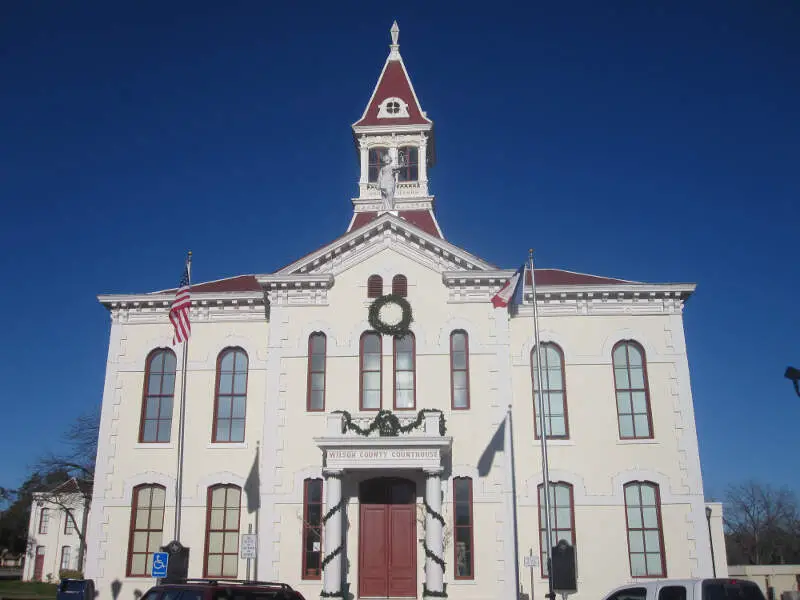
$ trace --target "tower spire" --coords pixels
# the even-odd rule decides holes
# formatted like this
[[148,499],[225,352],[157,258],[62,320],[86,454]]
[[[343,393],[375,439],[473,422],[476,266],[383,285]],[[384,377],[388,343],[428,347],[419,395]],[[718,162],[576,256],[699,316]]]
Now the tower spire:
[[399,28],[396,19],[390,29],[390,33],[392,42],[390,45],[390,59],[400,59],[399,50],[399,45],[398,41],[399,35]]

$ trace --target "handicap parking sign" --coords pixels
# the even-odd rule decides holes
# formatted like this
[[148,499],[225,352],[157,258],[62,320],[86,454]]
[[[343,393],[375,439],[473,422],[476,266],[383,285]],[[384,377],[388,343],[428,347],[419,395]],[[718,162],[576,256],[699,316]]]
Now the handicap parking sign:
[[153,562],[151,576],[155,578],[165,578],[167,575],[167,568],[169,557],[168,553],[164,552],[157,552],[153,554]]

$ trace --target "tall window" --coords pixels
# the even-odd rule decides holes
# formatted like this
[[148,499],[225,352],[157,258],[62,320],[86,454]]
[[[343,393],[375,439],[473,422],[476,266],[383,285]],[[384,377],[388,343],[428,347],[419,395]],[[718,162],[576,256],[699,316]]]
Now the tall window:
[[146,363],[143,407],[139,442],[170,442],[175,381],[176,359],[175,355],[171,350],[165,349],[157,349],[150,354]]
[[398,173],[398,181],[418,181],[418,148],[415,146],[406,146],[399,148],[399,156],[401,152],[406,165],[402,167]]
[[149,577],[152,570],[152,553],[158,551],[162,544],[164,513],[166,492],[164,486],[146,484],[134,487],[131,516],[130,535],[127,566],[127,576]]
[[466,332],[462,330],[456,330],[451,333],[450,340],[451,376],[451,400],[453,409],[468,409],[470,406],[469,391],[469,365],[468,336]]
[[368,279],[367,284],[368,298],[377,298],[383,295],[383,281],[381,275],[371,275]]
[[208,491],[208,512],[204,577],[218,577],[235,578],[238,572],[239,530],[241,494],[240,487],[232,485],[211,486]]
[[360,409],[365,410],[379,410],[381,406],[382,342],[380,335],[374,332],[365,332],[361,337],[360,377],[361,381],[361,394]]
[[326,350],[326,337],[324,333],[318,332],[314,332],[309,336],[308,353],[307,411],[324,411],[325,401]]
[[75,516],[74,512],[69,510],[64,510],[64,535],[70,535],[74,533],[75,527],[74,521],[73,519]]
[[38,533],[43,535],[48,533],[50,516],[50,508],[42,508],[40,512],[40,516]]
[[455,574],[456,579],[474,579],[473,541],[474,537],[473,533],[472,486],[472,479],[465,477],[456,477],[453,481],[454,544]]
[[615,346],[612,352],[618,414],[619,434],[621,439],[653,438],[650,404],[645,355],[643,349],[638,343],[631,341],[622,341]]
[[322,497],[323,483],[321,479],[306,479],[304,483],[303,550],[303,562],[302,579],[321,579],[322,534]]
[[213,442],[243,442],[245,435],[245,422],[248,358],[246,353],[240,348],[227,348],[220,353],[217,363],[217,391],[215,405],[213,437]]
[[395,390],[394,409],[413,409],[415,405],[415,337],[410,333],[400,337],[394,337],[394,386]]
[[[541,346],[544,350],[541,359],[541,369],[544,382],[543,388],[544,392],[543,398],[545,425],[548,438],[569,438],[567,412],[564,363],[563,354],[559,346],[553,343],[542,343]],[[534,414],[536,438],[541,438],[541,425],[539,415],[539,393],[537,359],[537,352],[535,348],[531,354],[531,363],[534,393]]]
[[71,557],[71,546],[63,546],[61,550],[61,554],[60,567],[61,570],[65,570],[70,569]]
[[[549,487],[550,497],[550,515],[552,534],[551,542],[554,547],[562,538],[571,545],[575,545],[574,507],[573,502],[573,490],[572,485],[562,482],[552,482]],[[547,558],[547,536],[546,531],[544,487],[542,483],[538,487],[540,538],[540,557],[541,573],[543,577],[548,577]]]
[[368,152],[368,182],[377,182],[380,170],[383,165],[382,159],[384,155],[388,154],[388,148],[380,147],[370,148]]
[[407,277],[401,274],[393,276],[392,283],[392,293],[399,296],[403,297],[407,297]]
[[630,482],[624,486],[631,576],[636,577],[666,577],[666,569],[660,508],[660,497],[658,485],[648,482]]

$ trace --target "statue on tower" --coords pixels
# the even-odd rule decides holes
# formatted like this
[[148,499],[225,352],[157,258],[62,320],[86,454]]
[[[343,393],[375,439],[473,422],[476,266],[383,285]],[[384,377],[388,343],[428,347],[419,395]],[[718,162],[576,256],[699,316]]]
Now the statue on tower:
[[402,169],[403,165],[394,165],[390,155],[387,153],[382,156],[383,165],[379,171],[377,183],[383,200],[383,210],[394,210],[394,201],[396,186],[396,175]]

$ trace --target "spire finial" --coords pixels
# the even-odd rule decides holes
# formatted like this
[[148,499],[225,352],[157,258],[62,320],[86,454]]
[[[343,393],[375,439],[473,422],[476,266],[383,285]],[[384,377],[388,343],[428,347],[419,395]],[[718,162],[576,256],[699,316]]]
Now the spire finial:
[[398,60],[400,59],[398,38],[399,36],[399,28],[397,23],[395,19],[390,30],[391,37],[392,43],[390,46],[390,59]]

